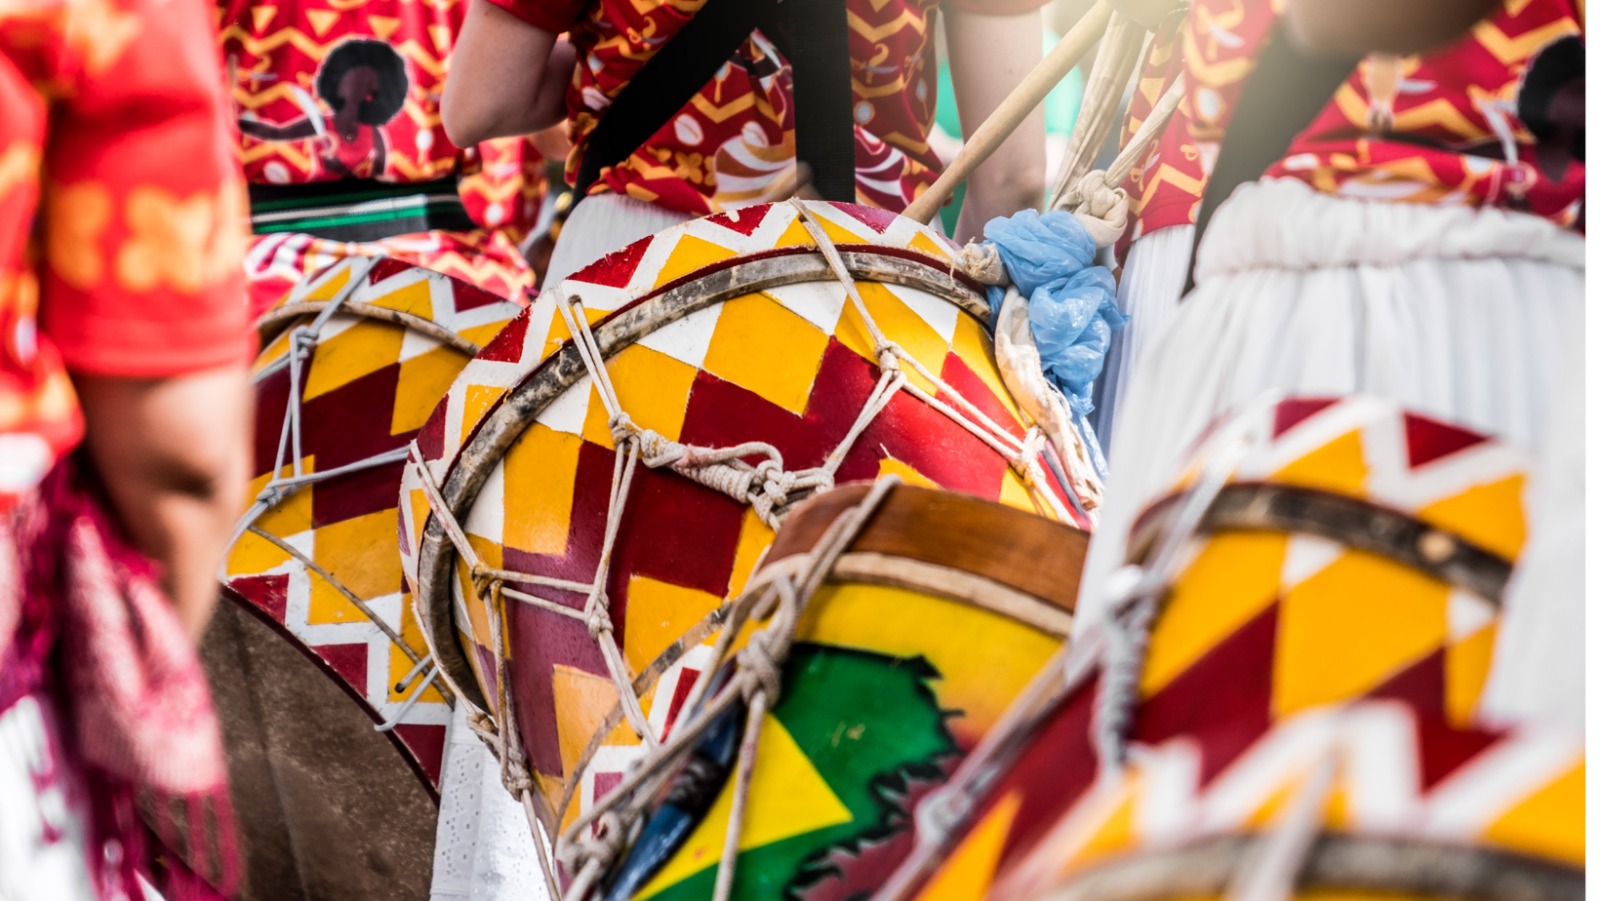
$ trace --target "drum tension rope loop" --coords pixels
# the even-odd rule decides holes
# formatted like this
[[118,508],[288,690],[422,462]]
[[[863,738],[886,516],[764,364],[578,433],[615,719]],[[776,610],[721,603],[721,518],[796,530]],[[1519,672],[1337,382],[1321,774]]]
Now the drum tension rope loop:
[[[775,703],[781,686],[780,673],[801,608],[894,480],[880,480],[859,507],[836,522],[831,544],[825,537],[806,572],[753,577],[719,636],[712,659],[727,660],[731,641],[751,617],[769,622],[738,652],[734,677],[714,699],[680,721],[663,742],[645,715],[628,666],[615,639],[607,595],[612,553],[638,465],[671,471],[750,506],[761,522],[775,529],[790,506],[809,495],[833,488],[836,472],[860,438],[901,390],[940,412],[1002,456],[1030,489],[1035,501],[1061,521],[1070,518],[1060,500],[1043,486],[1048,484],[1041,461],[1046,438],[1036,425],[1019,439],[890,339],[877,324],[831,239],[806,205],[794,202],[799,218],[839,281],[868,334],[880,377],[849,430],[820,466],[789,471],[778,448],[760,441],[719,448],[688,445],[639,426],[622,406],[580,296],[556,296],[556,305],[571,334],[571,342],[605,409],[615,450],[605,533],[593,581],[582,583],[486,566],[473,549],[418,451],[412,454],[430,508],[471,573],[472,589],[499,613],[489,618],[499,687],[496,716],[474,719],[474,729],[502,760],[502,781],[523,803],[536,833],[540,827],[534,807],[539,803],[518,738],[513,707],[508,703],[507,648],[502,624],[506,599],[583,622],[600,650],[627,722],[649,748],[648,756],[562,834],[557,852],[573,879],[567,898],[584,898],[627,845],[657,784],[718,716],[738,700],[747,703],[750,715]],[[736,802],[717,898],[725,898],[731,886],[743,809],[741,800]],[[520,587],[553,589],[585,594],[584,606],[577,608],[526,592]],[[694,711],[715,667],[705,670],[682,709]],[[748,762],[743,763],[738,789],[740,797],[748,790]],[[934,387],[932,393],[910,380],[910,372]],[[759,716],[747,728],[759,735]]]

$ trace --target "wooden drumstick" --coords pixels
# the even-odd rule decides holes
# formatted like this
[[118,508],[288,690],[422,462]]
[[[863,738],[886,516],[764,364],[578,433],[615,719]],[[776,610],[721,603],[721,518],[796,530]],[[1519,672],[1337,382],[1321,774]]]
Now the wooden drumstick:
[[1107,29],[1112,11],[1105,0],[1100,0],[1074,25],[1045,58],[978,128],[939,178],[906,208],[904,215],[924,224],[930,221],[963,181],[997,149],[1101,38]]

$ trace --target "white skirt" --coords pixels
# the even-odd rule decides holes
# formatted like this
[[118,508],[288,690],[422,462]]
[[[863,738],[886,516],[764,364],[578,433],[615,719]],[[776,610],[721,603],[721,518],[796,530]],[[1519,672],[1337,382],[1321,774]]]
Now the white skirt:
[[1584,333],[1574,328],[1567,341],[1564,356],[1567,376],[1552,412],[1553,430],[1528,486],[1529,539],[1507,591],[1492,665],[1478,714],[1485,723],[1509,726],[1524,723],[1555,723],[1583,730],[1585,711],[1585,482]]
[[1162,229],[1143,236],[1131,244],[1118,282],[1118,303],[1120,311],[1131,318],[1124,327],[1112,335],[1098,389],[1097,407],[1092,423],[1109,465],[1114,465],[1113,441],[1116,413],[1125,395],[1132,373],[1176,314],[1186,277],[1195,226],[1184,225]]
[[1103,585],[1123,560],[1126,532],[1139,511],[1166,489],[1197,437],[1215,418],[1268,392],[1305,395],[1375,394],[1392,398],[1417,411],[1537,448],[1550,422],[1551,400],[1562,375],[1555,347],[1583,322],[1583,237],[1536,217],[1496,210],[1380,202],[1321,195],[1298,181],[1278,180],[1244,184],[1218,209],[1198,253],[1197,286],[1134,370],[1118,414],[1116,446],[1097,533],[1088,553],[1076,617],[1077,628],[1085,629],[1104,616]]
[[447,732],[430,896],[435,901],[550,901],[546,880],[542,874],[532,828],[521,804],[502,786],[499,763],[467,723],[465,702],[458,700]]
[[99,896],[91,866],[89,832],[89,796],[77,772],[68,764],[61,741],[62,731],[51,697],[42,692],[24,697],[0,713],[0,899],[49,899],[63,901],[95,901]]
[[607,254],[694,217],[686,213],[664,209],[626,196],[608,193],[587,197],[577,204],[561,231],[552,253],[542,285],[551,289],[568,276]]

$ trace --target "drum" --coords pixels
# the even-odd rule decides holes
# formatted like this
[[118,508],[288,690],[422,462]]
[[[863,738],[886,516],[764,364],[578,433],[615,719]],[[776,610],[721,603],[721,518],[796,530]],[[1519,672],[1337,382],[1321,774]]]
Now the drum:
[[1585,747],[1580,732],[1534,730],[1499,733],[1455,726],[1401,701],[1362,701],[1353,705],[1302,712],[1281,721],[1210,778],[1203,778],[1195,749],[1175,742],[1160,746],[1079,800],[996,886],[994,896],[1019,899],[1141,901],[1184,897],[1451,899],[1575,901],[1585,896]]
[[[753,584],[784,580],[796,588],[789,610],[781,602],[761,617],[761,591],[748,592],[730,614],[740,627],[726,652],[739,663],[721,674],[721,695],[736,691],[741,678],[757,680],[767,658],[775,668],[771,712],[729,711],[698,745],[679,752],[690,761],[662,789],[663,802],[652,804],[636,789],[637,817],[620,819],[608,829],[646,821],[628,856],[607,881],[606,898],[698,899],[712,896],[730,829],[739,836],[728,898],[854,898],[880,885],[912,847],[911,811],[991,729],[1001,713],[1059,648],[1068,631],[1085,539],[1083,532],[992,502],[941,491],[883,483],[843,487],[803,503],[785,522]],[[737,746],[750,742],[757,732],[746,790],[731,775]],[[567,860],[580,883],[593,859]],[[793,630],[781,654],[772,639]],[[647,758],[643,773],[665,761]]]
[[[273,803],[288,809],[298,795],[347,814],[290,842],[308,852],[340,834],[347,850],[384,840],[386,813],[344,793],[366,795],[360,783],[325,778],[357,762],[345,759],[355,747],[370,756],[371,743],[336,742],[326,722],[349,719],[368,732],[378,723],[389,750],[358,762],[367,772],[393,773],[389,784],[407,781],[435,804],[450,701],[434,670],[403,584],[396,546],[396,497],[406,449],[450,383],[486,340],[513,318],[519,306],[442,275],[387,259],[350,258],[310,276],[258,321],[262,350],[255,365],[256,433],[253,503],[240,522],[225,565],[224,595],[256,622],[208,633],[207,644],[229,643],[206,654],[213,683],[241,682],[250,702],[220,707],[228,735],[272,734],[229,749],[235,790],[255,803],[239,806],[248,853],[280,854],[284,836],[265,834]],[[322,673],[259,650],[268,629],[309,658]],[[304,681],[331,678],[351,701],[341,708],[312,703],[327,692]],[[411,851],[431,860],[431,818],[423,845]],[[376,818],[357,822],[356,811],[370,811]]]
[[994,884],[1126,756],[1129,748],[1187,747],[1198,780],[1213,780],[1281,719],[1324,706],[1381,697],[1457,729],[1470,725],[1489,668],[1501,595],[1523,542],[1522,486],[1529,466],[1526,455],[1504,444],[1369,397],[1265,401],[1213,426],[1166,498],[1148,508],[1132,532],[1129,568],[1117,573],[1119,601],[1105,627],[1074,638],[1075,649],[1030,691],[927,811],[923,843],[883,893],[888,898],[1009,897]]
[[1000,502],[1061,521],[1085,525],[1062,465],[1006,394],[984,325],[990,311],[978,286],[957,272],[949,242],[918,223],[852,204],[787,203],[753,207],[679,225],[604,258],[544,293],[464,370],[422,432],[403,482],[401,550],[432,647],[453,687],[491,715],[509,786],[534,789],[528,800],[552,836],[571,823],[669,732],[691,686],[705,668],[729,598],[739,595],[791,505],[837,483],[891,475]]

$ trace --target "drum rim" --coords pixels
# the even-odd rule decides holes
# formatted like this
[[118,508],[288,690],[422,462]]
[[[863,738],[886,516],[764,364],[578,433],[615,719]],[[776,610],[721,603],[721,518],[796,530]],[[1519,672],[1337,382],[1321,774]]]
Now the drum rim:
[[[1469,899],[1473,901],[1525,901],[1530,898],[1576,901],[1584,896],[1584,870],[1559,860],[1482,844],[1450,843],[1403,835],[1355,834],[1321,829],[1307,854],[1296,879],[1296,891],[1337,890],[1402,892],[1429,897]],[[1167,898],[1216,896],[1226,891],[1230,881],[1270,833],[1228,833],[1161,849],[1134,849],[1070,874],[1040,897],[1052,901],[1160,901]]]
[[[978,496],[902,483],[889,491],[876,516],[867,522],[852,549],[864,542],[878,545],[882,553],[867,549],[851,550],[841,555],[835,569],[853,566],[853,570],[827,580],[908,588],[957,602],[983,605],[991,612],[1068,641],[1088,534],[1068,523],[1054,521]],[[938,566],[927,555],[884,546],[874,540],[874,529],[883,513],[895,513],[898,506],[924,507],[928,500],[950,501],[1003,518],[1014,518],[1041,532],[1056,531],[1076,547],[1078,564],[1057,589],[1059,597],[1051,597],[991,575]],[[763,562],[751,576],[777,561],[811,550],[829,525],[841,514],[855,505],[869,492],[872,482],[853,481],[807,499],[794,507]],[[657,682],[662,673],[725,621],[731,611],[732,602],[725,602],[672,642],[635,677],[634,688],[641,694]],[[938,569],[979,579],[998,595],[992,607],[950,585],[940,586],[925,578],[917,578],[914,584],[884,571],[879,558],[908,562],[921,569],[912,576],[938,576]],[[613,704],[576,760],[572,780],[564,780],[563,797],[552,813],[561,818],[570,806],[582,775],[607,736],[624,720],[620,704]],[[1057,608],[1064,623],[1057,625],[1040,616],[1019,615],[1021,605]],[[1034,581],[1036,588],[1053,579],[1049,572]],[[1046,525],[1034,527],[1033,519]]]
[[[699,311],[750,294],[794,284],[837,280],[819,249],[799,246],[738,256],[698,270],[619,306],[591,326],[603,358],[608,360],[659,329]],[[455,450],[437,487],[452,516],[460,520],[476,501],[493,468],[540,414],[588,373],[576,346],[570,337],[519,375],[516,384],[498,399]],[[424,636],[451,687],[482,711],[490,708],[457,634],[453,584],[458,555],[438,517],[430,510],[417,543],[415,601]],[[986,322],[990,313],[986,301],[946,266],[919,252],[875,245],[839,245],[839,251],[852,277],[926,291],[969,313]],[[554,304],[580,299],[584,284],[570,278],[552,291]],[[531,317],[538,304],[520,314]],[[441,606],[449,615],[436,615]]]
[[[1219,490],[1190,538],[1230,531],[1262,531],[1312,535],[1379,556],[1479,596],[1499,609],[1515,563],[1449,530],[1424,521],[1408,512],[1366,499],[1302,486],[1251,480],[1230,483]],[[1184,493],[1169,495],[1144,510],[1130,532],[1126,562],[1143,565],[1177,516]]]
[[[383,322],[403,331],[421,334],[466,355],[468,362],[476,355],[476,344],[429,318],[414,313],[368,304],[359,298],[384,295],[379,286],[409,272],[421,274],[420,282],[445,282],[454,296],[466,290],[495,300],[470,307],[474,311],[498,308],[504,317],[494,320],[505,326],[526,308],[509,298],[502,298],[461,279],[417,264],[385,258],[398,267],[384,273],[377,282],[371,278],[379,260],[353,256],[335,261],[303,276],[283,299],[261,313],[256,322],[258,341],[257,365],[273,341],[300,325],[308,322],[335,300],[296,301],[295,295],[312,289],[336,274],[339,269],[354,270],[350,280],[338,290],[340,310],[334,315]],[[239,574],[218,579],[223,599],[260,620],[313,663],[351,699],[355,706],[377,725],[385,724],[385,717],[358,687],[350,684],[308,642],[251,602],[235,584],[238,580],[256,578],[261,574]],[[437,805],[438,789],[398,729],[384,733]],[[252,390],[288,366],[288,354],[284,354],[251,375]],[[398,517],[400,480],[396,480],[395,516]],[[431,652],[424,634],[423,647],[411,651]],[[312,580],[319,577],[299,564]],[[453,706],[448,690],[443,703]],[[272,473],[255,473],[256,479]],[[230,556],[237,544],[227,548]],[[403,441],[392,449],[404,448]]]

